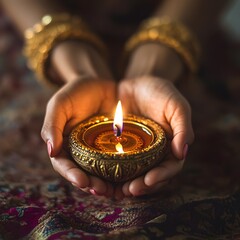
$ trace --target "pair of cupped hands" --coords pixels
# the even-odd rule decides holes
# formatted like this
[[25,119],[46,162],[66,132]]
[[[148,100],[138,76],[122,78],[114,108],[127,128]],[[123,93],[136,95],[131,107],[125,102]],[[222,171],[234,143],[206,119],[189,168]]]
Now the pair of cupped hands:
[[[194,137],[191,121],[191,110],[188,102],[174,85],[174,80],[178,78],[184,71],[183,63],[173,50],[159,44],[147,43],[138,47],[132,54],[122,80],[118,82],[114,80],[105,60],[91,45],[75,41],[67,41],[57,45],[52,51],[49,72],[53,79],[65,84],[52,96],[47,105],[45,117],[41,133],[42,137],[46,143],[49,156],[54,169],[73,185],[81,190],[97,196],[105,196],[110,198],[121,199],[125,197],[146,195],[157,192],[173,178],[183,167],[189,146],[192,142]],[[118,99],[121,100],[125,113],[131,113],[144,116],[153,120],[160,124],[166,132],[171,148],[164,160],[157,166],[150,170],[145,174],[130,181],[120,184],[111,183],[89,174],[82,170],[75,164],[64,146],[72,129],[80,122],[96,114],[113,113]]]

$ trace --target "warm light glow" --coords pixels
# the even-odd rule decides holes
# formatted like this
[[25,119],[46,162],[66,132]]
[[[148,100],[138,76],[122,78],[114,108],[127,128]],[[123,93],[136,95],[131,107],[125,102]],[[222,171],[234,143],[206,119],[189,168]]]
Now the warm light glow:
[[113,125],[114,133],[116,137],[120,137],[122,133],[123,125],[123,113],[122,109],[121,100],[120,102],[119,100],[117,105],[115,114],[114,119]]
[[124,153],[122,145],[120,142],[118,142],[115,147],[116,147],[116,150],[120,153]]

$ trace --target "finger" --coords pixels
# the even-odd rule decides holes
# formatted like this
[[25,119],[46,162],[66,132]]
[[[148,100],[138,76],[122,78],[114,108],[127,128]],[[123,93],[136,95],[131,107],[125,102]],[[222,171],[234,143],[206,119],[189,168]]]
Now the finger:
[[48,150],[50,157],[53,157],[57,155],[61,150],[63,142],[63,133],[64,127],[67,121],[67,116],[60,105],[53,99],[54,100],[50,100],[47,106],[46,111],[45,117],[41,132],[41,135],[43,139],[48,145]]
[[[114,190],[112,184],[108,182],[105,182],[106,186],[106,190],[103,194],[101,191],[100,192],[94,183],[92,187],[92,184],[90,184],[91,186],[90,187],[80,188],[80,190],[85,191],[83,192],[89,193],[96,196],[104,196],[108,198],[113,197],[114,195]],[[74,183],[73,185],[75,186]],[[93,181],[95,181],[94,179]]]
[[159,191],[165,186],[169,183],[169,180],[165,180],[167,181],[163,181],[156,184],[152,186],[148,187],[149,188],[145,190],[146,193],[144,194],[151,194],[155,193]]
[[117,100],[119,100],[116,98],[117,94],[117,86],[115,82],[113,81],[108,81],[107,84],[108,91],[104,91],[104,94],[103,98],[104,100],[101,105],[100,110],[101,108],[101,113],[112,113],[115,108],[117,104]]
[[89,178],[84,171],[83,171],[78,167],[70,160],[68,158],[67,154],[63,152],[57,156],[52,158],[50,158],[54,170],[64,177],[64,178],[70,182],[75,186],[79,188],[85,188],[90,186],[90,180]]
[[164,186],[168,183],[168,180],[161,182],[158,183],[152,186],[147,186],[144,182],[144,176],[142,176],[132,181],[129,186],[129,192],[134,196],[140,196],[148,194],[150,194],[154,193],[158,191]]
[[107,183],[105,182],[101,179],[97,177],[93,176],[89,176],[90,180],[90,188],[95,191],[97,195],[105,195],[105,193],[107,192],[108,186],[107,188]]
[[172,156],[171,156],[163,162],[158,166],[152,169],[145,175],[144,180],[144,184],[146,184],[148,186],[152,186],[158,183],[166,181],[170,179],[182,170],[184,164],[184,160],[180,161]]
[[145,181],[145,177],[143,176],[140,177],[135,179],[130,183],[129,187],[129,191],[132,195],[136,197],[139,196],[145,195],[147,194],[151,194],[157,192],[162,187],[167,184],[168,181],[159,182],[152,186],[147,186],[144,181]]
[[[89,194],[92,194],[90,191],[90,188],[88,187],[83,188],[79,188],[79,187],[73,184],[72,183],[73,186],[78,188],[82,191]],[[93,194],[95,195],[96,195],[98,194]]]
[[125,196],[125,197],[129,197],[132,196],[131,192],[129,191],[129,187],[131,182],[129,181],[125,183],[124,184],[122,188],[122,191]]
[[137,104],[135,103],[135,99],[131,96],[133,96],[133,90],[132,86],[134,83],[132,79],[130,85],[129,82],[131,80],[127,80],[125,79],[120,82],[118,89],[118,95],[120,100],[121,100],[124,112],[129,112],[137,114],[138,112],[136,108],[137,108]]
[[146,193],[146,189],[149,187],[145,185],[144,180],[144,176],[141,176],[137,178],[130,182],[129,187],[129,193],[130,191],[131,195],[136,196],[144,195]]
[[172,128],[173,134],[173,138],[171,143],[171,147],[174,155],[176,158],[181,159],[181,160],[186,158],[187,148],[187,146],[191,144],[193,142],[194,136],[191,120],[191,111],[189,106],[185,109],[189,109],[185,112],[184,111],[180,112],[176,112],[172,118],[170,124]]

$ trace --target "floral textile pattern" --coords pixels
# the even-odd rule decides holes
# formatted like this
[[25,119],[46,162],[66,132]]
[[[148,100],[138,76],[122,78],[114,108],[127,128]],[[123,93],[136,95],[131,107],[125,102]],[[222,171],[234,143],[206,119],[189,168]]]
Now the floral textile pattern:
[[181,174],[176,177],[171,183],[160,192],[151,196],[135,198],[127,198],[119,201],[88,195],[76,189],[54,172],[47,155],[46,147],[40,137],[40,130],[44,116],[45,106],[52,92],[40,87],[31,73],[26,67],[26,62],[21,53],[21,42],[9,21],[4,15],[0,13],[0,141],[0,239],[8,240],[25,239],[84,239],[88,240],[109,239],[113,240],[126,239],[240,239],[240,193],[239,188],[240,178],[239,171],[240,113],[239,106],[230,99],[226,101],[210,92],[203,83],[202,79],[195,79],[190,84],[191,89],[190,93],[186,93],[193,109],[193,121],[196,131],[196,140],[190,150],[186,164]]

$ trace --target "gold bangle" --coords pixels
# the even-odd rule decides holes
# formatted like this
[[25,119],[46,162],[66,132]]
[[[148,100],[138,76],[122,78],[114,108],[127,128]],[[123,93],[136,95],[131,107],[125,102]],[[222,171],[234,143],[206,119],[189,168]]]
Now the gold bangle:
[[33,70],[40,81],[52,85],[56,85],[49,75],[48,73],[49,59],[52,49],[60,42],[67,40],[79,40],[90,44],[94,46],[99,52],[105,56],[107,55],[105,46],[99,38],[93,33],[89,29],[83,21],[79,18],[71,16],[67,14],[58,14],[53,16],[47,15],[42,18],[41,22],[34,25],[33,27],[26,30],[24,35],[25,37],[25,46],[23,52],[27,58],[28,62],[28,66]]
[[163,44],[176,51],[181,58],[182,58],[186,65],[192,73],[195,73],[198,69],[199,62],[200,58],[200,46],[196,38],[191,33],[182,23],[170,21],[167,17],[163,18],[151,18],[143,22],[140,26],[139,31],[132,36],[127,42],[125,46],[125,51],[128,56],[135,48],[136,48],[140,45],[147,42],[155,42]]

